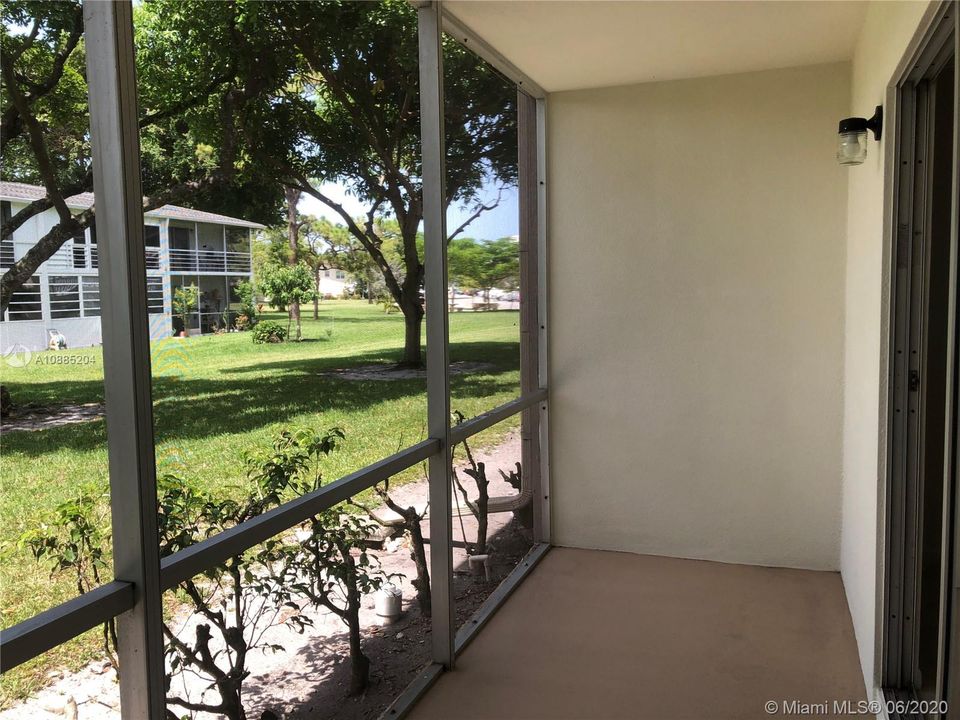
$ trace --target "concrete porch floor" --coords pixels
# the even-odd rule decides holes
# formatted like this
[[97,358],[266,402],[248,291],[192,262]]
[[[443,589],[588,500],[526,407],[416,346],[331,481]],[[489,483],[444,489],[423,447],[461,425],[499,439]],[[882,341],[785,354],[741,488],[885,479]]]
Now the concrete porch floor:
[[833,700],[866,700],[847,603],[839,573],[757,567],[610,552],[553,548],[461,655],[455,671],[443,674],[408,715],[415,720],[605,719],[736,719],[772,717],[763,708],[768,700],[780,702],[776,716],[784,716],[783,702],[829,703],[829,709],[817,717],[834,717]]

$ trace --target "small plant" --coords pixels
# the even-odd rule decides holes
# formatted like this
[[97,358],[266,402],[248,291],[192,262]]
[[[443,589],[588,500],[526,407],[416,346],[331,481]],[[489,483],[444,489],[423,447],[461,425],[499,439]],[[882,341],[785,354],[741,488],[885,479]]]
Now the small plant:
[[234,324],[238,330],[244,330],[252,328],[257,323],[258,307],[255,301],[256,289],[252,282],[246,281],[242,281],[237,284],[234,289],[240,305],[239,314]]
[[[302,526],[296,542],[284,547],[286,564],[284,586],[313,606],[326,609],[341,619],[348,627],[351,667],[350,694],[360,695],[368,686],[370,661],[362,651],[359,614],[363,596],[379,589],[388,577],[379,572],[378,559],[367,551],[365,543],[374,525],[362,517],[341,514],[338,506],[309,518]],[[271,488],[282,488],[296,496],[308,494],[322,487],[321,458],[332,453],[345,435],[336,427],[323,436],[308,430],[284,431],[276,440],[271,451],[247,456],[248,476],[263,489],[266,498],[271,499]]]
[[[73,575],[77,592],[81,595],[101,585],[105,579],[113,576],[104,556],[104,548],[110,546],[109,533],[104,530],[107,525],[108,498],[106,493],[88,485],[80,488],[76,497],[57,506],[48,520],[39,524],[21,536],[20,544],[28,548],[37,561],[49,565],[52,577],[64,573]],[[102,627],[102,648],[114,670],[120,675],[117,654],[117,636],[115,619],[109,619]]]
[[379,589],[390,578],[380,572],[378,559],[367,551],[365,543],[373,528],[373,523],[359,516],[351,515],[340,516],[336,507],[311,518],[304,526],[305,536],[300,545],[290,552],[286,583],[299,595],[306,597],[309,603],[317,608],[324,608],[340,618],[348,628],[351,667],[350,694],[355,696],[363,693],[369,682],[370,661],[363,652],[359,615],[362,597]]
[[191,285],[187,286],[181,286],[173,291],[172,306],[173,314],[181,320],[182,325],[182,329],[184,336],[189,336],[190,320],[190,316],[197,307],[198,303],[198,289],[196,285]]
[[[283,650],[280,646],[265,641],[265,631],[279,623],[284,606],[297,608],[284,622],[298,629],[305,624],[289,591],[282,582],[283,567],[280,539],[272,539],[194,577],[181,582],[176,586],[202,621],[196,625],[192,638],[177,633],[168,621],[163,624],[168,681],[167,705],[194,712],[202,712],[226,717],[230,720],[247,720],[243,700],[243,682],[249,674],[247,658],[255,650]],[[158,517],[161,556],[168,556],[207,537],[235,526],[267,509],[261,487],[252,488],[240,502],[206,495],[184,480],[168,474],[158,481],[159,498]],[[183,673],[202,677],[216,694],[213,699],[205,693],[199,698],[191,698],[184,688],[176,688],[172,680]]]
[[287,329],[279,323],[271,321],[259,322],[253,329],[252,336],[254,344],[275,343],[283,343],[287,336]]

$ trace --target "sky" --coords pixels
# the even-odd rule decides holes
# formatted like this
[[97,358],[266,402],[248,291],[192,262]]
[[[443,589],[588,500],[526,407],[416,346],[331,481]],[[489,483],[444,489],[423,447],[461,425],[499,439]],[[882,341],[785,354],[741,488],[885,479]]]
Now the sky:
[[[516,187],[512,187],[504,191],[499,205],[495,209],[485,212],[468,226],[459,236],[485,240],[493,240],[503,237],[517,235],[519,231],[519,219]],[[321,192],[342,205],[354,217],[366,215],[366,207],[348,194],[344,186],[334,183],[325,183],[321,188]],[[342,223],[340,216],[321,202],[312,197],[303,195],[297,209],[302,213],[325,218],[335,223]],[[452,208],[448,213],[447,223],[448,231],[452,232],[456,228],[472,214],[471,209],[467,208]],[[483,192],[483,200],[488,203],[497,197],[495,186],[487,185]]]

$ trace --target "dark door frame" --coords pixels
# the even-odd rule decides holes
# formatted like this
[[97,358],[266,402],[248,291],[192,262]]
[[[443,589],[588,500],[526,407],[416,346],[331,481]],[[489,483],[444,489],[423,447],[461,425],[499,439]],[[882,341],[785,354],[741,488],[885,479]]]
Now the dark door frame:
[[[880,641],[880,682],[888,698],[913,699],[920,628],[916,620],[921,578],[922,488],[906,478],[923,476],[918,467],[926,433],[943,432],[943,499],[938,656],[935,696],[944,699],[948,690],[946,672],[948,653],[951,613],[948,588],[958,579],[949,560],[954,553],[954,461],[958,443],[954,378],[956,374],[957,269],[958,163],[958,47],[960,20],[956,1],[941,4],[906,58],[891,88],[893,160],[887,167],[893,180],[888,264],[889,302],[887,371],[881,401],[885,406],[886,426],[881,428],[881,448],[885,479],[882,613],[879,617]],[[916,392],[921,369],[926,367],[925,315],[915,311],[922,299],[929,270],[924,243],[928,237],[932,155],[929,116],[932,98],[928,83],[950,62],[954,63],[954,97],[949,299],[947,311],[947,336],[944,428],[924,426],[923,392]]]

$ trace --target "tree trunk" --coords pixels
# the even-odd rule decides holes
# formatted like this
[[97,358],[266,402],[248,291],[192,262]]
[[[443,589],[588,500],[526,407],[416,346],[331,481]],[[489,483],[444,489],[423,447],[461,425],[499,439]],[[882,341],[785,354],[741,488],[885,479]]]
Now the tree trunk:
[[318,321],[319,317],[320,277],[321,269],[318,261],[318,263],[315,269],[315,295],[313,303],[313,319]]
[[220,688],[223,703],[222,708],[223,715],[230,720],[246,720],[247,717],[241,701],[239,688],[235,689]]
[[359,594],[351,590],[348,605],[349,640],[351,663],[350,695],[354,696],[362,694],[368,685],[370,661],[363,653],[361,645],[359,615],[360,605]]
[[[287,187],[285,193],[287,206],[288,236],[289,249],[288,260],[289,265],[294,266],[298,261],[298,233],[299,229],[297,207],[301,193],[298,189]],[[300,341],[302,337],[300,315],[300,307],[298,302],[291,302],[288,311],[290,320],[296,323],[296,341]]]
[[429,573],[422,530],[420,526],[419,518],[415,518],[408,524],[411,534],[411,558],[415,564],[417,576],[412,582],[416,590],[419,605],[423,616],[430,617],[432,612]]
[[367,272],[367,286],[366,291],[368,304],[374,304],[374,298],[372,292],[373,276],[373,272],[368,269]]
[[[403,358],[400,364],[402,367],[423,368],[423,361],[421,351],[421,342],[422,322],[424,315],[424,307],[420,300],[420,292],[422,283],[423,265],[418,265],[413,268],[408,268],[408,273],[399,289],[399,293],[395,292],[393,294],[404,316],[405,324],[405,338]],[[445,297],[439,300],[438,305],[441,311],[445,311],[446,302]]]
[[405,334],[403,358],[400,364],[405,367],[418,368],[423,366],[421,351],[421,337],[423,313],[418,302],[412,308],[405,303],[400,307],[404,315]]
[[477,536],[477,542],[475,554],[482,555],[487,553],[488,512],[488,507],[489,495],[486,483],[478,483],[477,518],[478,523]]

